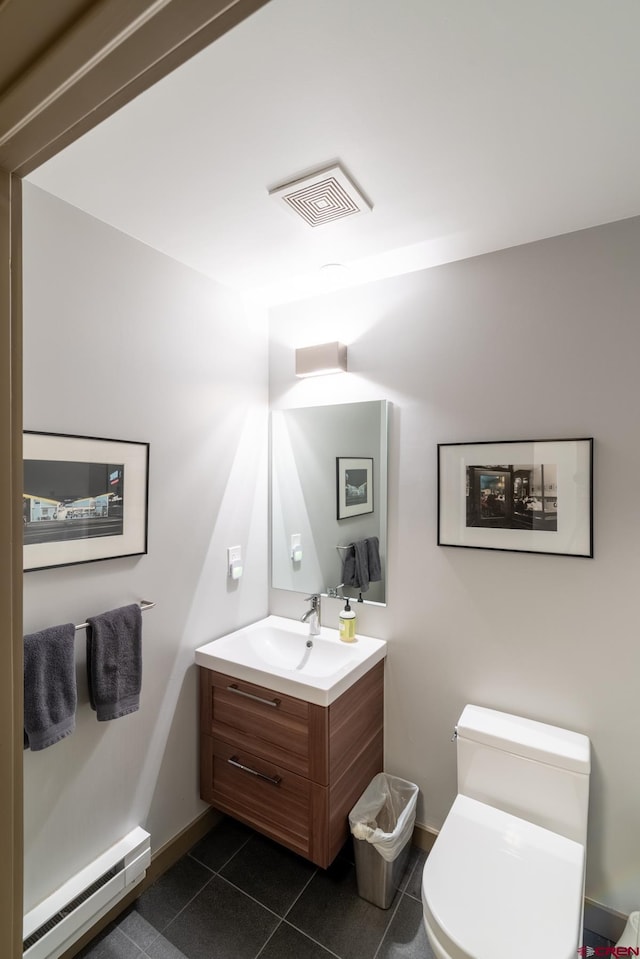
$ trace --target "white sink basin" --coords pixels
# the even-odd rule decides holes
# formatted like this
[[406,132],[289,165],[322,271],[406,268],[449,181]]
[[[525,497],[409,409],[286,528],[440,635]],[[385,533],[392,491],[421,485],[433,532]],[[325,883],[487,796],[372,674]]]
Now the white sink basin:
[[360,636],[351,644],[340,642],[338,630],[322,626],[320,636],[310,636],[308,624],[278,616],[271,616],[215,640],[195,650],[196,664],[323,706],[329,705],[386,655],[386,641]]

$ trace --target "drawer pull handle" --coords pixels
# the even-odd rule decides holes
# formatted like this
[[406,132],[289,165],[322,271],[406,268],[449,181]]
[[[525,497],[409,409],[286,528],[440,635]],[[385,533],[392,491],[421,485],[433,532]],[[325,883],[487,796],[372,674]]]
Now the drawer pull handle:
[[258,771],[239,762],[236,758],[232,756],[226,761],[231,765],[277,786],[281,781],[281,777],[276,775],[272,777]]
[[266,699],[244,691],[239,688],[236,684],[231,684],[227,686],[227,690],[250,699],[269,706],[277,708],[280,704],[280,700],[276,698],[272,700]]

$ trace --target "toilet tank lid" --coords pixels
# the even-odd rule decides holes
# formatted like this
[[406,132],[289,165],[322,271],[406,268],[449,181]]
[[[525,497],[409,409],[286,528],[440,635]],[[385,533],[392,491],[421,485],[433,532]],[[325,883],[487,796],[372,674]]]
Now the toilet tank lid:
[[466,705],[456,727],[458,737],[477,742],[521,756],[553,765],[568,770],[586,774],[590,773],[590,741],[585,735],[554,726],[475,705]]

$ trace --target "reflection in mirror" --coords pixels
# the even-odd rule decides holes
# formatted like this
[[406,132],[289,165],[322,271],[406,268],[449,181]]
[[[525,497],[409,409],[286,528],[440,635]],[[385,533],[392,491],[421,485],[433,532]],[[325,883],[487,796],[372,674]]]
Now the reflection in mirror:
[[[388,401],[365,402],[272,411],[271,416],[271,455],[272,475],[271,498],[272,588],[311,593],[331,593],[344,582],[345,562],[348,581],[357,549],[362,560],[362,542],[369,541],[368,569],[371,580],[367,590],[346,584],[339,593],[369,602],[386,603],[385,578],[387,539],[387,451]],[[370,544],[377,537],[381,571],[376,574],[375,543],[372,554]],[[358,572],[363,572],[359,561]]]

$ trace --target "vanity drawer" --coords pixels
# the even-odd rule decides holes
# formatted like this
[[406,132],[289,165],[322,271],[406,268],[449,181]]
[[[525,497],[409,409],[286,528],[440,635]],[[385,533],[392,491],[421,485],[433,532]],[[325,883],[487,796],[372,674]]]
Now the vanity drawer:
[[202,669],[201,710],[201,732],[226,741],[236,749],[243,749],[264,760],[281,765],[302,776],[310,776],[311,730],[315,725],[310,716],[315,708],[306,702],[218,672]]
[[206,801],[308,858],[311,852],[310,824],[313,820],[313,810],[318,801],[326,802],[326,790],[282,766],[266,761],[255,755],[216,738],[202,735],[201,796]]

